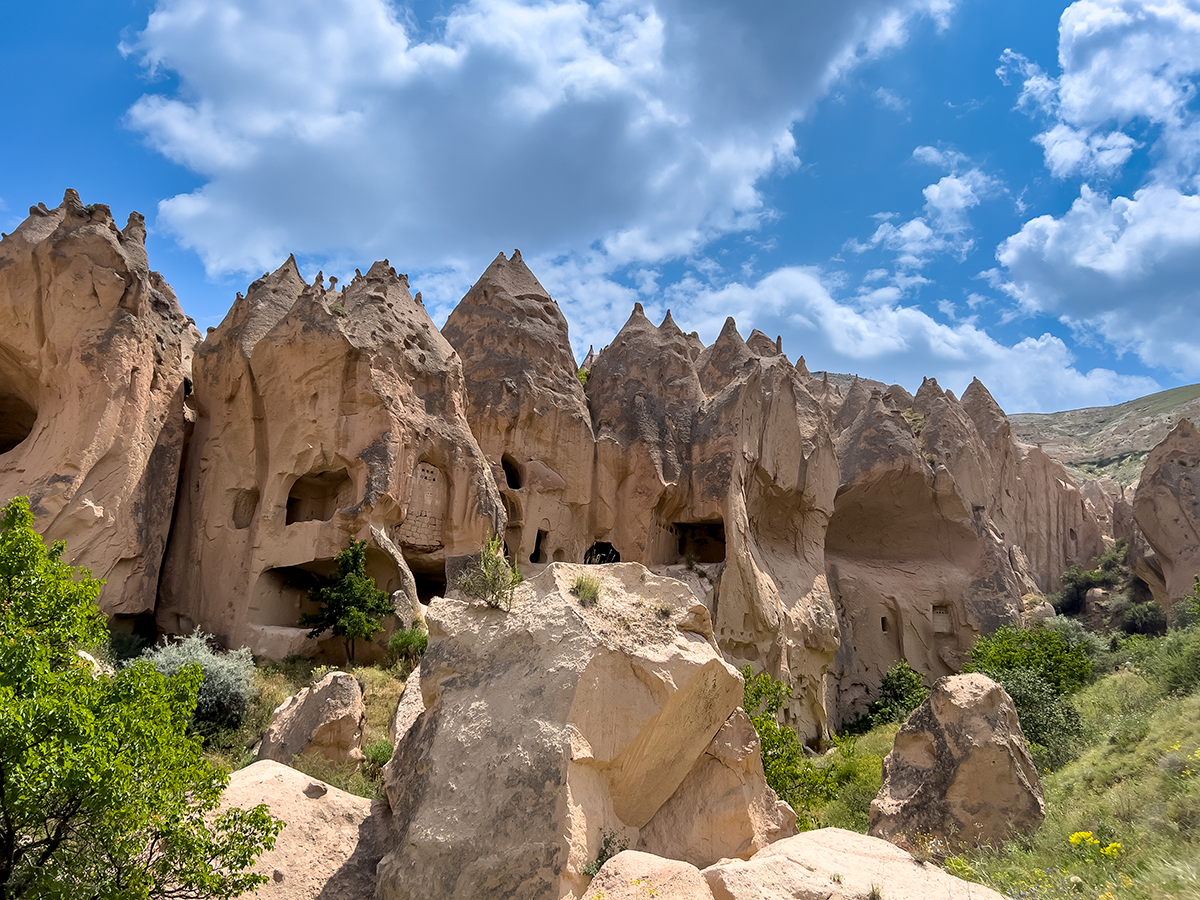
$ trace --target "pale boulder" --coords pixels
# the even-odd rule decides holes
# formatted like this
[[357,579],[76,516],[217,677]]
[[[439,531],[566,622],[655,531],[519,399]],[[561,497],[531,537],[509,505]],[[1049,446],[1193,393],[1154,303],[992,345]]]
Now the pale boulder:
[[1032,833],[1045,818],[1045,805],[1040,782],[1011,699],[1000,685],[981,673],[951,676],[936,683],[928,699],[914,711],[897,734],[893,751],[884,759],[882,788],[871,805],[870,834],[892,840],[909,840],[929,837],[946,841],[951,846],[1000,845],[1014,833]]
[[918,864],[910,854],[883,840],[835,828],[828,828],[803,833],[769,845],[747,861],[725,859],[702,872],[714,900],[867,900],[875,896],[891,900],[1001,900],[1001,895],[990,889],[957,878],[930,864]]
[[258,760],[275,760],[287,764],[300,755],[320,754],[336,765],[349,761],[362,761],[361,744],[365,719],[365,708],[361,689],[354,676],[341,672],[331,672],[318,682],[286,700],[275,710],[259,749]]
[[651,897],[657,900],[712,900],[712,894],[700,870],[688,863],[627,849],[608,860],[590,884],[583,900],[644,900]]
[[266,803],[272,815],[286,822],[272,850],[263,853],[252,870],[269,878],[268,882],[246,896],[269,900],[362,900],[374,895],[375,869],[382,854],[384,836],[389,816],[386,804],[356,796],[329,786],[275,761],[264,760],[232,773],[222,799],[223,806],[244,808]]

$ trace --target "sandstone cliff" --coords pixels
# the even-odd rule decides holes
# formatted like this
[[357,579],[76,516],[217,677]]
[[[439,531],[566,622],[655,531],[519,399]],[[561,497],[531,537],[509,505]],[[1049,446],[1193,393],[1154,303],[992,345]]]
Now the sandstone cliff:
[[[369,539],[368,570],[382,590],[396,592],[403,620],[420,615],[419,602],[444,591],[446,558],[475,552],[489,533],[504,526],[504,514],[490,468],[468,428],[461,363],[400,276],[383,260],[341,290],[318,279],[307,285],[290,258],[278,271],[255,282],[198,349],[194,363],[196,417],[158,609],[160,627],[176,634],[198,626],[270,658],[318,650],[297,627],[314,575],[329,575],[336,555],[351,538]],[[336,660],[339,642],[330,640],[320,651]]]
[[1189,419],[1181,419],[1167,437],[1150,452],[1133,500],[1133,515],[1152,553],[1134,545],[1136,571],[1149,585],[1157,601],[1167,608],[1192,590],[1195,576],[1200,573],[1200,501],[1196,494],[1195,473],[1200,464],[1200,434]]
[[58,208],[35,207],[15,232],[0,241],[0,498],[29,495],[38,530],[50,541],[66,540],[66,562],[88,568],[108,582],[100,597],[101,609],[112,615],[130,616],[153,612],[174,502],[185,427],[184,404],[192,350],[199,336],[161,275],[148,269],[143,218],[135,212],[120,230],[105,205],[84,206],[76,192],[69,189]]

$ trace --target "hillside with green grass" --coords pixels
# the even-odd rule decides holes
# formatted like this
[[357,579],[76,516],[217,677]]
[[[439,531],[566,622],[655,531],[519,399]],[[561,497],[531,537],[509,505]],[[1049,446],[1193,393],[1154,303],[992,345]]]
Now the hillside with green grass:
[[1150,450],[1163,439],[1181,416],[1200,422],[1200,383],[1176,388],[1139,398],[1115,406],[1087,408],[1047,414],[1014,414],[1009,416],[1014,436],[1023,442],[1039,446],[1052,457],[1062,462],[1078,479],[1087,480],[1108,476],[1127,486],[1137,480]]

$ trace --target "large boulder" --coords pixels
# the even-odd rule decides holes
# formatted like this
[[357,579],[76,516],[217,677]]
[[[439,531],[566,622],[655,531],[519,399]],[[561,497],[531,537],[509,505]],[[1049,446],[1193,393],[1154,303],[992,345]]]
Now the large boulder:
[[185,406],[192,349],[200,336],[160,274],[148,268],[143,217],[133,212],[123,230],[116,227],[107,205],[84,206],[75,190],[68,190],[61,205],[52,210],[39,203],[14,233],[0,240],[0,499],[29,495],[37,529],[48,541],[66,541],[65,562],[89,568],[107,583],[98,601],[102,610],[111,615],[134,616],[153,612],[172,513],[185,434]]
[[[345,652],[339,639],[310,640],[298,623],[302,613],[315,610],[307,594],[317,578],[333,573],[335,557],[351,538],[368,540],[366,571],[394,600],[405,623],[421,617],[420,602],[445,591],[446,559],[474,553],[488,534],[504,528],[504,512],[489,466],[467,426],[462,365],[402,276],[384,260],[339,289],[318,277],[309,285],[290,258],[279,270],[254,282],[197,350],[194,365],[197,414],[156,616],[163,631],[187,633],[197,625],[261,656],[277,658],[301,652],[340,664]],[[382,658],[382,649],[370,643],[360,649],[368,660]]]
[[[380,871],[379,900],[456,897],[537,900],[582,895],[588,883],[583,870],[597,855],[605,833],[640,848],[644,835],[658,854],[708,864],[723,856],[749,855],[786,828],[793,815],[745,765],[758,756],[741,732],[742,677],[717,652],[707,611],[682,583],[654,575],[640,565],[585,566],[555,563],[519,587],[511,612],[452,599],[437,599],[428,610],[429,646],[421,662],[420,687],[425,709],[400,736],[384,778],[395,824]],[[684,820],[676,796],[696,796],[694,770],[710,771],[715,764],[744,774],[740,789],[724,778],[713,788],[723,796],[708,805],[721,809],[726,834],[700,833]],[[601,580],[600,603],[586,608],[569,594],[576,578],[586,573]],[[741,796],[741,817],[734,814],[731,793]],[[714,742],[732,716],[731,734]]]
[[936,682],[928,699],[910,715],[896,736],[893,751],[884,759],[882,788],[871,804],[870,835],[904,841],[939,839],[951,846],[999,846],[1014,833],[1032,833],[1045,818],[1045,805],[1039,779],[1011,699],[998,683],[978,673],[948,677]]
[[699,869],[688,863],[634,850],[625,850],[608,860],[590,883],[584,900],[645,900],[650,897],[659,900],[712,900],[712,893]]
[[1150,452],[1136,490],[1132,513],[1153,554],[1146,553],[1137,569],[1153,590],[1156,599],[1166,607],[1191,592],[1196,574],[1200,574],[1200,496],[1196,488],[1197,472],[1200,467],[1200,434],[1189,419],[1181,419],[1166,438]]
[[[714,900],[810,900],[923,900],[1001,900],[1001,895],[988,888],[959,879],[934,866],[917,863],[908,853],[886,841],[833,827],[804,833],[769,845],[747,861],[725,859],[702,872]],[[708,895],[697,893],[696,900],[707,900]]]
[[265,802],[272,814],[286,823],[272,850],[262,853],[252,870],[269,878],[268,882],[246,896],[267,900],[362,900],[374,894],[375,870],[382,855],[389,816],[386,804],[349,794],[277,762],[264,760],[234,772],[221,799],[225,806],[246,808]]
[[360,761],[363,757],[360,749],[365,721],[365,708],[361,688],[354,676],[343,672],[330,672],[315,684],[286,699],[274,712],[260,746],[258,760],[273,760],[288,764],[296,757],[307,754],[319,754],[336,765],[351,761]]

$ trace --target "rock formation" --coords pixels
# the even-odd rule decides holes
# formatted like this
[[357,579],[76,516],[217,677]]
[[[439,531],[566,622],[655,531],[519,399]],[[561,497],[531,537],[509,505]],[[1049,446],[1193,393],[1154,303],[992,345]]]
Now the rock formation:
[[274,760],[289,765],[296,757],[308,754],[320,754],[335,765],[363,760],[361,746],[366,712],[361,688],[354,676],[343,672],[331,672],[316,683],[287,699],[274,711],[258,752],[258,760]]
[[712,895],[699,869],[685,862],[669,859],[634,850],[625,850],[609,860],[591,882],[585,895],[585,900],[641,900],[652,897],[656,900],[711,900]]
[[842,640],[834,663],[827,705],[831,721],[839,726],[863,712],[887,668],[902,658],[932,680],[958,671],[975,637],[1021,620],[1024,595],[1057,589],[1061,572],[1073,562],[1086,562],[1104,549],[1099,525],[1066,471],[1040,451],[1015,443],[1001,409],[976,379],[959,401],[928,378],[914,397],[898,386],[884,387],[857,380],[829,405],[842,477],[825,541],[826,566],[841,621]]
[[14,233],[0,240],[0,498],[29,495],[38,530],[48,541],[65,540],[67,563],[87,567],[108,582],[98,602],[109,615],[132,616],[153,612],[174,502],[185,427],[184,405],[192,348],[200,336],[161,276],[148,268],[143,217],[133,212],[123,230],[117,228],[106,205],[83,206],[76,191],[69,190],[58,208],[35,207]]
[[1200,435],[1190,420],[1181,418],[1167,437],[1150,452],[1136,490],[1133,505],[1134,518],[1154,554],[1139,555],[1136,571],[1150,586],[1156,599],[1167,608],[1192,590],[1195,576],[1200,574],[1200,502],[1196,490],[1197,470],[1200,465]]
[[461,362],[386,259],[339,291],[319,277],[307,285],[290,258],[278,271],[255,282],[197,350],[194,365],[196,425],[189,447],[158,611],[160,628],[185,633],[197,625],[236,646],[247,645],[258,655],[276,659],[300,651],[340,661],[339,640],[328,639],[318,648],[297,625],[315,576],[330,575],[336,554],[353,538],[368,540],[367,569],[381,588],[396,596],[405,621],[421,616],[418,602],[444,591],[445,559],[474,552],[491,531],[504,527],[504,514],[490,468],[468,428]]
[[[379,874],[379,900],[516,896],[533,900],[582,894],[588,880],[581,870],[596,857],[603,833],[611,831],[638,849],[704,866],[728,855],[749,855],[794,823],[794,813],[776,799],[747,761],[758,758],[736,710],[742,698],[742,679],[717,653],[707,611],[684,585],[633,564],[592,567],[555,563],[520,587],[510,613],[452,599],[436,601],[427,613],[431,641],[421,664],[420,689],[426,708],[400,738],[384,777],[395,824]],[[715,763],[743,779],[741,786],[719,777],[709,807],[723,811],[720,832],[684,820],[676,798],[696,798]],[[601,579],[600,603],[585,609],[568,593],[576,577],[585,572]]]
[[453,311],[441,332],[461,356],[466,385],[468,422],[489,463],[504,501],[508,524],[505,539],[512,558],[521,562],[582,561],[589,544],[594,444],[587,402],[568,339],[567,323],[558,307],[524,263],[518,251],[509,260],[501,253]]
[[949,847],[989,845],[997,848],[1014,833],[1032,833],[1045,818],[1045,806],[1039,779],[1011,700],[1000,684],[978,673],[948,677],[936,683],[928,699],[914,711],[898,732],[893,751],[884,759],[882,788],[871,805],[870,834],[898,841],[929,837],[945,841]]
[[252,870],[270,880],[251,894],[261,900],[360,900],[373,896],[376,866],[381,858],[389,814],[384,803],[359,797],[332,787],[277,762],[260,761],[233,773],[221,800],[226,806],[246,808],[266,803],[272,815],[286,822],[272,849],[262,854]]

